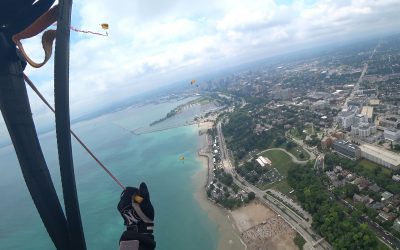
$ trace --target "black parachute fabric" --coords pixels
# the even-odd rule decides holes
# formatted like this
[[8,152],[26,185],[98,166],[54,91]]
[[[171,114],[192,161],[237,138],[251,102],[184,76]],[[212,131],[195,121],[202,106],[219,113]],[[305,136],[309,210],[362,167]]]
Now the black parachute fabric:
[[[8,64],[6,71],[0,70],[0,106],[4,120],[8,130],[15,149],[26,184],[47,231],[58,250],[59,249],[68,249],[68,237],[67,224],[48,169],[39,143],[34,123],[32,118],[30,106],[24,81],[22,77],[22,71],[21,62],[16,60]],[[23,232],[23,227],[20,232]]]
[[34,20],[42,14],[50,7],[54,0],[1,0],[0,6],[0,108],[16,152],[26,184],[43,223],[56,248],[61,250],[78,249],[86,249],[79,209],[72,161],[69,114],[69,65],[69,30],[71,15],[72,0],[59,0],[60,10],[59,14],[55,56],[55,80],[56,126],[60,165],[66,214],[67,218],[65,217],[41,149],[33,120],[28,97],[23,77],[23,73],[26,63],[19,54],[12,41],[11,37],[25,28]]
[[24,60],[18,56],[16,48],[11,39],[12,35],[22,30],[32,21],[39,16],[51,6],[52,0],[39,1],[32,5],[33,1],[19,1],[2,1],[0,4],[1,15],[0,24],[0,107],[6,125],[8,130],[29,192],[47,231],[57,249],[69,249],[68,227],[63,211],[56,192],[39,143],[34,123],[32,117],[30,106],[25,84],[23,78],[23,71],[26,64]]
[[59,156],[61,178],[62,182],[65,208],[68,224],[71,249],[77,250],[86,249],[85,240],[82,225],[76,188],[71,145],[70,124],[69,101],[69,54],[70,26],[71,18],[72,0],[59,0],[59,17],[57,23],[57,31],[55,51],[55,66],[54,70],[55,96],[55,107],[56,125],[57,141]]

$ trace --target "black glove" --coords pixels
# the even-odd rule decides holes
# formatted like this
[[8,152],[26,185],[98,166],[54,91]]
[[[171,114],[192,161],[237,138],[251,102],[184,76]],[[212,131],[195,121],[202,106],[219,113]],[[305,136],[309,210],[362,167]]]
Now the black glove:
[[139,189],[132,187],[128,187],[122,192],[119,204],[118,205],[118,209],[122,216],[124,220],[124,224],[127,226],[128,230],[135,230],[141,233],[152,233],[153,231],[154,209],[150,201],[149,193],[147,187],[145,183],[141,183]]
[[139,189],[135,187],[127,187],[122,193],[117,207],[121,215],[124,220],[124,225],[127,226],[127,230],[122,234],[120,241],[125,241],[138,240],[140,243],[140,249],[154,249],[156,245],[153,235],[154,219],[154,209],[151,203],[149,193],[147,187],[145,183],[141,183]]

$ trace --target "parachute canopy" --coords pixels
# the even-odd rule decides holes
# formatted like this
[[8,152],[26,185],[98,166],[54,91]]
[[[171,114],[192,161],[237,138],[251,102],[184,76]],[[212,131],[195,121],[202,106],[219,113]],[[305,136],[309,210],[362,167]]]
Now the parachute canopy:
[[101,25],[102,29],[107,30],[109,29],[109,27],[108,23],[102,23]]
[[189,83],[192,85],[194,85],[196,82],[196,80],[193,80]]
[[179,159],[180,160],[182,161],[186,159],[185,158],[184,156],[180,156]]

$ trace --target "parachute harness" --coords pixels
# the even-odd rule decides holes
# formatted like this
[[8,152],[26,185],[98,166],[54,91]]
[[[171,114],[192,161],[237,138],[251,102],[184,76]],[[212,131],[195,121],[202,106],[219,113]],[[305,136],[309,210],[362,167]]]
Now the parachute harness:
[[[52,54],[52,45],[56,37],[56,30],[48,30],[43,33],[42,40],[42,44],[45,54],[45,58],[43,62],[39,63],[34,62],[26,53],[24,49],[20,40],[29,38],[34,37],[57,21],[58,13],[59,10],[58,5],[56,5],[40,17],[33,23],[27,28],[21,32],[13,36],[13,40],[16,45],[20,50],[22,54],[26,60],[32,67],[39,68],[46,64],[46,63],[50,58]],[[70,133],[87,152],[99,165],[124,191],[125,187],[110,171],[93,153],[77,135],[70,128]],[[51,111],[55,114],[55,110],[44,97],[29,78],[29,77],[24,74],[24,79],[27,83],[38,96]],[[96,34],[97,35],[108,36],[106,31],[106,35],[94,32],[88,31],[84,31],[76,29],[77,28],[70,27],[70,29],[79,32]],[[102,24],[102,29],[107,30],[108,28],[108,24]]]

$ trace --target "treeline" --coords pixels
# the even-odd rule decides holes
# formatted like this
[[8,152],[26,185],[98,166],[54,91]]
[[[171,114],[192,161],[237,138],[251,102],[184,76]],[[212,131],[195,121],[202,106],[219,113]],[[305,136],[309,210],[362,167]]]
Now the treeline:
[[237,172],[240,176],[243,176],[246,180],[247,181],[254,185],[258,182],[263,175],[268,172],[268,168],[262,167],[254,161],[250,161],[252,162],[244,162],[243,166],[237,167],[235,168]]
[[295,195],[300,202],[304,209],[308,211],[313,217],[313,221],[312,225],[314,229],[330,243],[336,249],[378,249],[378,242],[376,236],[369,230],[367,224],[360,224],[355,216],[350,217],[345,214],[346,208],[342,207],[333,199],[331,199],[329,194],[326,190],[321,180],[311,168],[302,166],[298,166],[289,170],[288,175],[288,183],[295,191]]
[[271,146],[275,146],[274,143],[277,142],[281,144],[285,142],[283,130],[275,127],[267,131],[264,131],[258,134],[254,132],[256,125],[253,119],[250,115],[245,112],[233,112],[229,117],[229,121],[223,127],[224,136],[228,143],[227,144],[230,150],[232,150],[234,153],[235,160],[242,160],[246,156],[248,152],[255,150],[259,150],[267,148]]
[[167,113],[168,114],[164,117],[149,124],[151,126],[155,125],[164,121],[171,117],[175,116],[177,114],[177,110],[175,109]]
[[385,173],[381,167],[376,168],[372,170],[363,166],[359,161],[353,161],[349,159],[333,154],[325,154],[325,163],[328,167],[328,169],[332,169],[334,166],[339,165],[348,170],[354,172],[371,180],[377,183],[377,185],[394,194],[400,193],[400,183],[395,182],[391,178],[391,174]]

